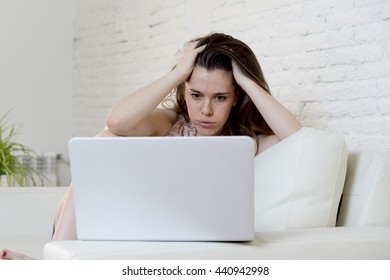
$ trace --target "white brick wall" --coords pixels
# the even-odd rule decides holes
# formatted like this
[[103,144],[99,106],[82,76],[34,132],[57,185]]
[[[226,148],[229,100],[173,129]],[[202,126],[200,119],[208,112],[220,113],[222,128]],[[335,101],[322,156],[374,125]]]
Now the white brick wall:
[[361,148],[390,150],[390,0],[234,0],[190,1],[180,0],[158,1],[109,1],[105,3],[90,7],[87,13],[76,14],[74,54],[75,70],[75,94],[74,98],[75,134],[92,136],[102,129],[107,111],[120,97],[140,87],[166,73],[175,63],[177,50],[190,38],[216,31],[230,34],[248,43],[257,55],[274,96],[294,113],[304,125],[346,135],[350,149]]

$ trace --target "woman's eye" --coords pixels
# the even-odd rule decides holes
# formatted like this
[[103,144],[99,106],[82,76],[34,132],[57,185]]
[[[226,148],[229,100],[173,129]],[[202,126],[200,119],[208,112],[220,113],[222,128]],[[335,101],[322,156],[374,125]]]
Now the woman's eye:
[[218,101],[223,101],[227,98],[224,96],[217,96],[214,98]]
[[191,93],[192,98],[195,99],[199,99],[200,97],[201,96],[197,93]]

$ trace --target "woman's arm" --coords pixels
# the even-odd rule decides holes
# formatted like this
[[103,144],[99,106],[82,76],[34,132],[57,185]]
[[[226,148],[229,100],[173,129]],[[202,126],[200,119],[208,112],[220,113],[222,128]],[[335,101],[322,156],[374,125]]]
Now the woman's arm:
[[178,63],[174,69],[156,81],[122,98],[108,113],[106,121],[108,129],[113,133],[117,135],[162,135],[166,133],[172,125],[172,123],[176,117],[175,113],[170,111],[156,108],[177,85],[186,80],[193,70],[195,60],[197,55],[203,50],[205,46],[195,48],[197,42],[190,42],[183,51]]
[[143,135],[147,136],[152,135],[158,135],[160,131],[167,127],[170,122],[165,110],[157,109],[156,108],[161,102],[171,91],[175,87],[179,77],[175,71],[171,71],[171,72],[154,82],[122,98],[119,102],[112,107],[107,116],[106,121],[107,128],[113,133],[117,135],[127,136],[130,135]]
[[272,96],[256,83],[242,73],[235,62],[233,62],[233,74],[236,81],[244,91],[248,94],[263,117],[275,134],[274,136],[262,137],[260,151],[265,149],[279,141],[289,136],[297,131],[302,127],[299,121],[281,104]]

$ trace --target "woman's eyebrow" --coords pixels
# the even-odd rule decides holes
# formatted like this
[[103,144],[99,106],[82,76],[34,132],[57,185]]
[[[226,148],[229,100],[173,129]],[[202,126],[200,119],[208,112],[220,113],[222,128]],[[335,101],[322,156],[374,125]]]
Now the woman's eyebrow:
[[[216,95],[229,95],[232,93],[228,92],[217,92],[212,94],[215,96]],[[190,92],[193,92],[199,94],[203,94],[201,91],[190,88],[190,90],[189,88]]]
[[190,88],[189,90],[192,92],[200,94],[203,93],[201,91]]

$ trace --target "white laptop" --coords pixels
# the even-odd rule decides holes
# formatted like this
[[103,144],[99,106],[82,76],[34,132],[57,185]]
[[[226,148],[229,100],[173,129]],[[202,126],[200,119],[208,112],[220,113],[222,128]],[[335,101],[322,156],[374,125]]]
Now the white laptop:
[[254,144],[251,138],[244,136],[228,136],[226,137],[122,137],[100,138],[74,138],[70,140],[69,146],[78,238],[82,240],[126,240],[149,241],[248,241],[254,239]]

